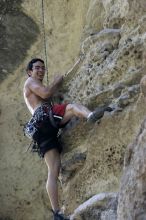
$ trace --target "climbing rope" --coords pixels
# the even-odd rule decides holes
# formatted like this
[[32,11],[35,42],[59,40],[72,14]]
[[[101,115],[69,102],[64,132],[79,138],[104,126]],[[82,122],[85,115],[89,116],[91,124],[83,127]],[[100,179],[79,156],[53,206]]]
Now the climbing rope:
[[44,4],[44,0],[41,1],[42,16],[42,26],[43,40],[44,51],[45,63],[46,68],[47,82],[47,86],[48,84],[48,80],[49,82],[48,77],[48,67],[47,52],[46,39],[45,24],[45,15]]
[[[47,86],[48,84],[48,67],[47,52],[46,39],[45,24],[45,13],[44,4],[44,0],[41,0],[42,17],[42,25],[43,41],[44,52],[45,62],[46,68],[47,82]],[[70,70],[66,72],[64,76],[66,77],[77,70],[80,64],[84,59],[84,58],[83,54],[80,54],[80,56],[73,66]]]

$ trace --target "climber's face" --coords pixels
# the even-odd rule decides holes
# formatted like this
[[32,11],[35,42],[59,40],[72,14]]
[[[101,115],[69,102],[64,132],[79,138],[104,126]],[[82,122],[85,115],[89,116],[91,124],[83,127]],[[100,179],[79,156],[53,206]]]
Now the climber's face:
[[45,66],[42,62],[38,61],[34,63],[33,64],[32,70],[29,71],[29,76],[35,79],[42,81],[44,77],[45,73]]

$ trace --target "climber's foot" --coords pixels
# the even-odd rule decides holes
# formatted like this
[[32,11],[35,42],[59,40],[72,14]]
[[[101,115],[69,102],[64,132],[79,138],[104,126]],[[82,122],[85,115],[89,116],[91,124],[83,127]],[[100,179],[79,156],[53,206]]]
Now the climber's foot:
[[54,216],[53,220],[71,220],[69,218],[64,216],[64,214],[63,214],[59,211],[53,212],[55,211],[52,211]]
[[88,122],[92,122],[92,123],[97,121],[103,117],[104,115],[104,113],[105,111],[110,112],[114,110],[114,109],[108,106],[109,107],[105,106],[107,107],[100,107],[96,108],[93,112],[89,117],[87,120]]

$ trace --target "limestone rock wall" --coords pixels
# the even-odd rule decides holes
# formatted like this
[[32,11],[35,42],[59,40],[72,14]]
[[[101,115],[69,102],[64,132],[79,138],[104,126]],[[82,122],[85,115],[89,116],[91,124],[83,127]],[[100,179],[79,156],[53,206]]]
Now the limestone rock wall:
[[[98,207],[85,211],[79,218],[87,216],[91,219],[99,218],[104,219],[117,218],[115,204],[111,209],[111,216],[107,209],[110,200],[108,194],[119,192],[119,184],[123,167],[124,156],[126,147],[131,143],[137,133],[145,115],[145,104],[140,93],[139,83],[141,78],[145,73],[145,62],[143,54],[146,40],[146,32],[145,0],[119,0],[73,0],[45,0],[45,21],[46,39],[49,73],[49,79],[56,73],[60,72],[64,74],[68,72],[61,90],[64,94],[64,101],[83,103],[92,109],[98,105],[109,104],[117,109],[111,114],[106,114],[99,124],[90,125],[83,121],[75,121],[72,126],[65,131],[63,136],[64,146],[64,152],[62,156],[62,166],[60,190],[60,203],[65,206],[67,212],[71,214],[81,204],[96,194],[105,193],[105,197]],[[1,156],[0,161],[0,219],[21,220],[44,220],[52,217],[49,211],[50,205],[45,190],[45,183],[47,172],[44,162],[35,155],[25,151],[30,142],[23,136],[22,129],[23,125],[30,116],[23,100],[22,92],[23,84],[26,78],[25,67],[30,58],[38,56],[44,58],[41,15],[41,1],[31,1],[27,0],[19,1],[1,0],[0,5],[0,12],[1,18],[0,23],[1,35],[0,42],[1,48],[0,55],[1,59],[0,70],[1,85],[0,90],[0,152]],[[99,211],[99,206],[104,212]]]
[[142,219],[144,220],[146,217],[146,211],[145,213],[146,208],[145,187],[146,170],[145,165],[145,135],[146,137],[145,130],[145,126],[146,121],[144,120],[142,124],[138,134],[133,143],[129,145],[126,151],[125,164],[124,169],[124,173],[122,177],[120,191],[119,197],[118,212],[118,219],[121,220],[126,220],[124,219],[131,220],[129,219],[138,220]]

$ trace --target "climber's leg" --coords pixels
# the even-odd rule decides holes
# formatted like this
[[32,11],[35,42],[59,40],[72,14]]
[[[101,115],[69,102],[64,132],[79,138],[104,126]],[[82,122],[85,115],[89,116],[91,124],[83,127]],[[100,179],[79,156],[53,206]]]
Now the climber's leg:
[[59,151],[58,153],[57,149],[52,149],[47,152],[44,157],[46,164],[48,168],[48,177],[46,185],[47,192],[49,196],[52,208],[55,212],[59,210],[58,193],[58,184],[57,184],[60,168],[61,163]]
[[62,120],[61,124],[65,124],[67,122],[74,116],[76,116],[80,118],[85,118],[90,122],[94,122],[98,120],[103,117],[105,111],[111,112],[113,109],[110,107],[99,107],[94,110],[96,111],[91,112],[89,109],[82,105],[78,104],[68,104],[66,108],[65,113]]
[[82,105],[78,104],[68,104],[66,107],[65,113],[62,120],[61,124],[65,124],[67,122],[74,116],[81,118],[87,118],[88,116],[91,112],[89,109]]

